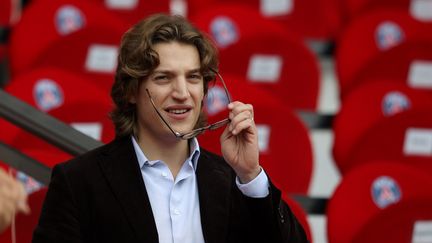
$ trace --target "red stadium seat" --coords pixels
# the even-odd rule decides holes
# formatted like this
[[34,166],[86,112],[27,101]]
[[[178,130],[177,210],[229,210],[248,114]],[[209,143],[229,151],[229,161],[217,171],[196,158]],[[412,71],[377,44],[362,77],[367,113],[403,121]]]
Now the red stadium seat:
[[432,20],[432,3],[428,0],[340,0],[340,4],[342,5],[342,10],[344,14],[347,19],[351,20],[367,12],[378,9],[401,9],[407,12],[412,16],[417,19],[422,20]]
[[395,10],[389,11],[381,10],[366,14],[352,22],[341,35],[337,45],[337,50],[335,60],[340,91],[342,98],[353,89],[353,81],[357,75],[361,75],[361,70],[381,54],[407,41],[432,41],[432,24],[424,23],[418,21],[414,19],[405,12],[400,10]]
[[267,90],[281,99],[284,103],[294,108],[316,110],[319,85],[319,72],[316,58],[300,39],[269,20],[264,19],[258,12],[240,5],[225,5],[223,6],[215,6],[192,17],[192,21],[201,29],[211,35],[220,50],[220,69],[222,73],[231,73],[239,75],[248,81],[252,85],[258,88]]
[[261,16],[278,23],[290,30],[298,34],[306,39],[318,39],[325,40],[334,38],[338,32],[342,23],[338,0],[287,0],[283,1],[261,0],[207,0],[205,5],[203,4],[197,5],[199,10],[191,11],[196,14],[206,10],[204,10],[213,8],[215,4],[227,5],[232,4],[243,4],[246,6],[251,8],[260,13]]
[[413,41],[407,41],[392,49],[379,55],[366,65],[359,73],[353,81],[351,86],[355,89],[359,85],[369,82],[374,82],[381,79],[388,79],[401,81],[408,86],[426,91],[432,92],[432,79],[430,78],[432,75],[432,41],[427,42]]
[[[117,64],[118,49],[123,32],[106,27],[88,27],[64,37],[53,43],[42,51],[36,59],[34,67],[45,67],[45,66],[61,68],[83,76],[94,83],[107,95],[109,94],[114,80],[114,76]],[[68,58],[59,58],[59,53]]]
[[[432,193],[430,189],[432,185],[432,177],[419,169],[391,161],[379,160],[357,168],[345,175],[329,201],[327,208],[327,230],[329,243],[358,243],[363,242],[374,243],[383,242],[402,243],[411,242],[413,231],[414,222],[432,219]],[[367,239],[362,242],[358,239]]]
[[132,25],[151,14],[163,12],[168,14],[170,11],[170,0],[91,0],[90,2],[96,3],[104,7],[104,9],[108,11],[113,13],[123,20],[127,21],[131,25]]
[[[10,65],[13,76],[14,75],[29,68],[44,49],[50,46],[53,42],[79,30],[92,26],[96,28],[99,27],[108,27],[112,30],[126,31],[128,25],[114,15],[104,10],[102,6],[82,0],[38,0],[32,1],[27,5],[20,21],[12,30],[10,36],[10,48],[11,56]],[[60,60],[69,58],[58,51],[57,58]]]
[[[96,111],[99,115],[99,120],[103,126],[101,134],[102,141],[106,142],[113,138],[114,129],[106,113],[104,116],[103,112],[108,112],[111,106],[111,102],[108,94],[84,78],[76,74],[59,69],[47,67],[41,69],[37,69],[22,75],[15,77],[4,89],[9,93],[40,110],[48,113],[63,121],[68,122],[79,121],[82,116],[88,113],[93,113],[88,109],[80,109],[77,105],[82,103],[82,107],[93,106],[96,104],[102,104],[103,109]],[[0,136],[1,140],[9,144],[11,143],[20,129],[3,120],[0,120],[2,129]],[[71,113],[62,112],[63,105],[69,107]],[[22,145],[24,141],[18,141],[18,145]]]
[[[258,132],[260,152],[260,160],[261,164],[270,175],[275,183],[284,191],[288,193],[295,193],[306,194],[309,188],[312,172],[313,160],[311,144],[307,129],[291,109],[284,105],[276,98],[267,92],[248,85],[238,85],[242,83],[241,78],[226,74],[225,73],[224,78],[226,82],[233,101],[237,100],[254,105],[255,121],[258,128]],[[227,118],[226,107],[226,99],[222,89],[219,85],[210,89],[208,96],[211,102],[208,102],[206,109],[208,114],[210,123]],[[199,137],[200,145],[213,152],[220,154],[220,136],[224,128],[219,130],[207,132]]]
[[377,124],[364,133],[362,137],[353,147],[347,159],[348,170],[368,161],[375,160],[390,160],[415,166],[432,175],[432,112],[430,107],[426,108],[411,109],[388,118]]
[[353,167],[349,162],[348,158],[357,145],[370,129],[396,114],[412,109],[423,108],[432,108],[432,95],[422,91],[412,89],[404,84],[383,80],[379,82],[371,83],[360,86],[346,97],[343,102],[340,111],[336,116],[333,123],[334,138],[333,151],[333,156],[339,171],[343,174]]

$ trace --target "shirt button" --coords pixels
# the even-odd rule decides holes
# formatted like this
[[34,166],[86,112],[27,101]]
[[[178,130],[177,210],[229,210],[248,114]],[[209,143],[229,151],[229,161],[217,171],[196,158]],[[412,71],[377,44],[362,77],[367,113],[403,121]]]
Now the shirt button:
[[168,176],[166,172],[162,172],[161,174],[163,177],[167,177]]
[[175,216],[176,215],[180,215],[180,210],[176,209],[174,211]]

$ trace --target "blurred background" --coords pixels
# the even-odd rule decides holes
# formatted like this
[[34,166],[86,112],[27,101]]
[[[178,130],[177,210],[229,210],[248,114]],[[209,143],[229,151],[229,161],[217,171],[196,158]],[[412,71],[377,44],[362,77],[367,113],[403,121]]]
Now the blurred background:
[[[49,178],[49,170],[56,164],[89,149],[84,141],[98,141],[96,145],[109,142],[116,135],[107,113],[113,108],[109,95],[117,62],[118,48],[122,34],[131,26],[148,15],[160,12],[183,15],[212,39],[220,52],[220,70],[232,99],[254,104],[262,164],[307,231],[310,242],[322,243],[371,242],[432,243],[432,0],[26,0],[0,0],[0,165],[11,172],[26,185],[33,214],[29,216],[18,215],[16,220],[17,242],[30,242],[32,231],[37,221]],[[227,98],[220,83],[216,81],[209,91],[205,106],[209,121],[225,118]],[[220,153],[218,144],[221,131],[204,133],[199,139],[201,145],[216,153]],[[74,140],[73,130],[87,135],[73,141],[84,146],[80,152],[61,142]],[[0,242],[10,242],[10,232],[0,234]],[[57,120],[68,126],[59,126]],[[57,136],[60,142],[53,142]]]

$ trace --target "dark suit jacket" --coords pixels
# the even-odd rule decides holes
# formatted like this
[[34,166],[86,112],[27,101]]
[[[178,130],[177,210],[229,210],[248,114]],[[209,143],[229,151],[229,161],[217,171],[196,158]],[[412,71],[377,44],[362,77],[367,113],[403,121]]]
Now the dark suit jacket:
[[[110,143],[67,162],[56,166],[53,170],[50,184],[44,203],[38,225],[34,232],[33,243],[44,242],[105,242],[158,242],[158,235],[149,200],[131,140],[130,138],[119,138]],[[239,191],[235,183],[235,173],[223,159],[202,149],[196,172],[198,184],[202,229],[206,243],[240,242],[306,242],[305,233],[285,203],[281,201],[281,192],[272,185],[268,197],[261,199],[248,198]]]

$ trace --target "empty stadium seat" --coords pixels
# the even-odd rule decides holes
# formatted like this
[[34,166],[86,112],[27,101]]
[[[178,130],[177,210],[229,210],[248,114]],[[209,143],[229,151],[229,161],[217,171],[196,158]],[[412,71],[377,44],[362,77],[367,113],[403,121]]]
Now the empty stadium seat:
[[[89,129],[94,129],[95,137],[99,136],[103,142],[107,142],[114,137],[114,129],[108,117],[108,114],[103,115],[103,112],[107,113],[111,107],[111,102],[108,94],[86,79],[76,74],[56,68],[48,67],[37,69],[30,72],[15,77],[5,88],[6,91],[39,110],[46,112],[65,122],[69,122],[78,121],[85,117],[93,116],[90,108],[97,109],[94,115],[98,114],[98,119],[93,120],[93,122],[100,122],[100,126],[95,123],[87,124]],[[0,139],[8,144],[11,144],[18,132],[22,131],[8,122],[0,120],[2,131],[5,131],[0,134]],[[17,145],[23,145],[27,141],[17,141]],[[69,107],[65,112],[63,106]],[[103,106],[99,108],[93,107],[96,105]],[[85,124],[81,124],[81,128],[85,128]],[[89,109],[82,109],[88,105]],[[85,121],[89,122],[88,117]],[[79,105],[83,105],[80,109]]]
[[[334,160],[340,172],[344,175],[352,166],[348,159],[350,155],[356,148],[366,134],[375,126],[397,114],[412,109],[422,108],[427,109],[432,109],[432,95],[428,93],[410,88],[404,84],[382,79],[376,82],[365,84],[352,91],[344,100],[340,110],[336,116],[333,123],[334,138],[333,151]],[[392,135],[388,140],[393,140]]]
[[374,163],[368,163],[351,171],[345,175],[329,201],[327,208],[327,234],[329,243],[357,243],[364,242],[373,243],[384,242],[401,243],[422,241],[413,241],[415,224],[423,220],[432,220],[432,192],[428,189],[432,187],[432,177],[416,168],[391,161],[379,160]]
[[[117,65],[118,50],[123,33],[117,29],[112,29],[108,27],[95,27],[91,26],[64,37],[52,43],[41,52],[35,60],[35,64],[31,67],[57,67],[83,76],[98,86],[101,91],[107,96],[110,92],[114,80],[114,76]],[[66,58],[58,58],[60,53]]]
[[[13,75],[14,75],[29,68],[34,63],[41,52],[55,41],[77,31],[91,26],[98,27],[110,27],[113,31],[117,30],[124,31],[130,26],[116,16],[103,9],[102,6],[82,0],[37,0],[29,3],[24,10],[21,19],[12,30],[10,36],[10,56],[11,54],[10,67]],[[58,51],[57,58],[60,60],[69,58]]]
[[414,166],[432,175],[432,111],[429,106],[428,108],[417,108],[408,110],[390,117],[377,124],[364,133],[362,137],[353,147],[347,159],[346,165],[353,168],[368,161],[375,160],[390,160]]
[[407,41],[386,52],[382,53],[367,64],[354,79],[351,86],[355,89],[356,87],[365,83],[372,82],[382,79],[400,81],[410,87],[427,91],[432,92],[432,79],[430,78],[432,75],[432,41]]
[[283,1],[261,0],[206,0],[204,4],[198,5],[199,9],[191,12],[196,14],[206,9],[211,9],[217,4],[223,5],[238,4],[244,4],[244,6],[249,7],[260,13],[261,16],[278,23],[290,30],[300,35],[303,39],[329,40],[334,38],[340,29],[341,23],[341,13],[338,0],[287,0]]
[[411,17],[409,14],[401,10],[378,10],[366,14],[355,20],[347,27],[338,40],[337,45],[335,60],[337,74],[340,91],[342,98],[353,89],[353,81],[361,72],[363,68],[384,52],[389,51],[399,45],[407,41],[421,41],[432,42],[432,25],[427,23],[420,22]]
[[265,19],[258,12],[240,5],[224,5],[222,6],[215,6],[192,17],[192,21],[201,29],[209,33],[220,50],[220,69],[222,73],[231,73],[239,75],[253,86],[270,91],[274,95],[278,96],[285,104],[294,108],[316,110],[319,85],[319,73],[317,60],[313,54],[297,36],[285,30],[275,23]]

